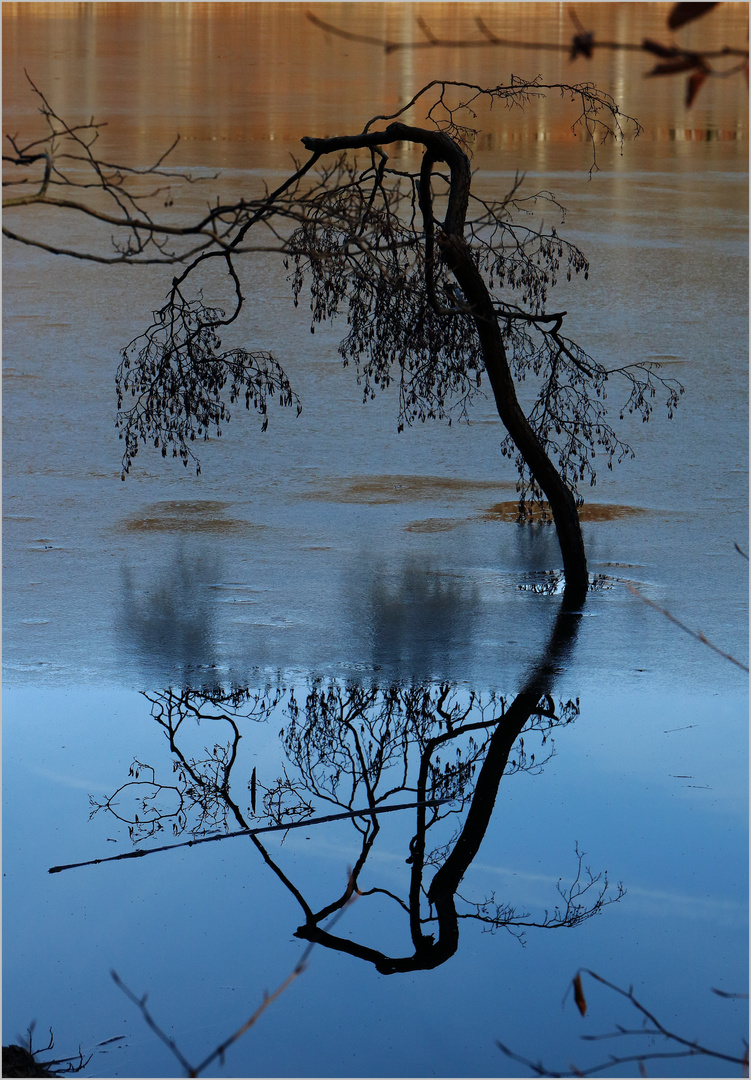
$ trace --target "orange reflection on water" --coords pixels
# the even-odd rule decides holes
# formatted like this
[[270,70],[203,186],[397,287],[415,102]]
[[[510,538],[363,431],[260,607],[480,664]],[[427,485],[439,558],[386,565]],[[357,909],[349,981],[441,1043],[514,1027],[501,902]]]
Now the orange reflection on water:
[[[747,89],[741,77],[708,80],[690,112],[684,105],[686,76],[645,79],[655,59],[639,51],[597,50],[591,60],[569,58],[568,47],[575,29],[567,5],[555,3],[315,3],[315,15],[349,32],[394,42],[425,41],[418,16],[436,37],[478,42],[477,47],[386,51],[378,46],[342,39],[313,26],[306,17],[307,3],[7,3],[3,5],[3,76],[6,131],[27,130],[36,106],[24,76],[24,68],[64,117],[108,119],[103,141],[142,158],[169,143],[177,130],[184,140],[176,158],[184,164],[244,168],[285,162],[274,143],[295,151],[303,134],[324,135],[359,130],[370,116],[392,112],[432,78],[466,80],[489,86],[508,82],[511,75],[553,83],[592,81],[613,95],[626,113],[639,117],[649,141],[747,138]],[[587,3],[576,10],[597,41],[639,42],[646,37],[691,48],[717,48],[747,44],[748,5],[728,3],[672,35],[665,26],[670,3]],[[582,141],[572,129],[572,107],[553,94],[521,108],[480,112],[478,150],[491,153],[526,142],[539,143],[534,167],[546,168],[548,142],[578,147]],[[539,49],[488,46],[477,17],[498,37],[541,44]]]

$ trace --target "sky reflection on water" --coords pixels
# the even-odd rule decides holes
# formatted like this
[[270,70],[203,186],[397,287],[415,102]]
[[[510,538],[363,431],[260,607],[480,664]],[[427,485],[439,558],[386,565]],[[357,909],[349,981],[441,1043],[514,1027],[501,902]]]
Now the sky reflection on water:
[[[316,949],[308,972],[230,1057],[228,1075],[410,1075],[504,1075],[492,1040],[498,1037],[530,1052],[574,1047],[579,1031],[603,1030],[621,1016],[608,1000],[595,1003],[585,1025],[559,1005],[567,981],[580,964],[628,974],[639,991],[694,1034],[716,1045],[735,1046],[744,1009],[711,996],[708,987],[736,990],[745,980],[746,895],[741,853],[746,847],[745,699],[650,696],[585,697],[580,718],[556,738],[557,755],[538,777],[521,775],[504,780],[490,832],[461,889],[467,897],[491,893],[537,915],[556,900],[555,881],[571,878],[577,839],[595,871],[605,869],[629,889],[626,898],[578,931],[529,932],[525,949],[504,933],[492,937],[465,925],[457,956],[429,975],[375,977],[360,961]],[[6,710],[25,722],[5,731],[6,995],[9,1025],[49,1015],[61,1046],[127,1034],[126,1046],[96,1057],[96,1075],[175,1075],[173,1063],[107,978],[112,966],[138,994],[148,989],[150,1006],[194,1059],[207,1051],[294,967],[302,946],[290,937],[301,918],[298,906],[240,840],[49,876],[47,866],[128,850],[127,838],[99,815],[82,831],[90,793],[99,801],[119,785],[134,754],[169,773],[167,747],[138,694],[110,689],[51,691],[6,690]],[[354,852],[342,825],[290,833],[276,850],[283,866],[308,893],[324,898],[343,889]],[[342,933],[388,942],[392,935],[377,904],[359,899],[340,925]],[[406,867],[398,828],[362,882],[394,886]],[[246,730],[246,752],[266,777],[273,765],[273,745]],[[669,985],[660,985],[655,960],[669,972]],[[450,1004],[451,1030],[435,1021]],[[44,980],[28,979],[28,970],[49,972]],[[296,1039],[279,1038],[290,1023]]]
[[[137,334],[169,281],[161,269],[103,271],[6,246],[4,268],[4,1042],[15,1040],[34,1018],[63,1054],[124,1033],[127,1040],[94,1057],[89,1074],[172,1076],[177,1064],[109,979],[114,967],[195,1060],[243,1021],[302,955],[300,906],[242,839],[49,876],[48,867],[129,850],[128,829],[89,809],[121,785],[134,756],[170,773],[168,745],[139,692],[236,685],[307,690],[311,677],[383,687],[456,682],[459,693],[515,695],[543,651],[558,612],[559,551],[553,530],[506,520],[515,485],[491,403],[479,403],[469,426],[423,426],[396,436],[395,403],[387,394],[369,405],[335,358],[340,327],[310,334],[278,267],[261,258],[249,273],[255,304],[242,333],[282,357],[304,402],[302,417],[273,416],[265,436],[244,416],[204,447],[201,478],[143,451],[127,484],[121,483],[112,386],[118,349]],[[689,122],[677,81],[646,82],[623,56],[610,68],[600,56],[589,70],[557,62],[547,78],[601,77],[648,126],[643,140],[602,158],[603,172],[587,181],[588,155],[570,139],[568,117],[552,100],[487,132],[476,157],[480,190],[507,190],[517,166],[528,169],[530,186],[552,188],[570,210],[563,231],[583,247],[593,264],[588,285],[556,289],[577,338],[602,360],[660,359],[687,387],[676,418],[630,429],[638,459],[599,479],[583,524],[591,571],[600,579],[584,607],[573,654],[553,672],[555,701],[579,698],[581,714],[555,736],[556,755],[539,775],[504,776],[487,834],[461,888],[540,913],[555,903],[558,879],[570,880],[577,842],[591,865],[628,889],[625,898],[576,930],[530,931],[526,945],[468,923],[455,956],[434,970],[384,977],[356,958],[316,948],[310,968],[231,1052],[221,1076],[516,1076],[493,1040],[555,1065],[588,1060],[578,1037],[634,1019],[595,993],[585,1020],[560,1001],[577,967],[587,966],[636,991],[671,1027],[733,1051],[745,1029],[747,1005],[715,997],[709,987],[741,992],[747,985],[747,679],[632,595],[628,583],[744,661],[747,655],[747,565],[733,545],[747,549],[747,107],[726,79],[705,87]],[[436,74],[428,54],[389,59],[340,42],[315,39],[299,5],[226,5],[213,37],[206,32],[208,6],[153,5],[3,6],[6,127],[21,131],[34,109],[21,72],[46,73],[61,111],[113,119],[106,137],[140,161],[151,160],[181,129],[180,163],[206,170],[228,166],[222,192],[255,191],[265,170],[283,171],[300,135],[356,125]],[[290,832],[273,850],[302,890],[324,900],[342,890],[354,855],[350,825]],[[252,767],[265,779],[281,767],[281,705],[266,725],[244,730],[238,784],[244,800]],[[383,905],[361,899],[348,909],[336,931],[394,947],[406,939]],[[373,879],[398,887],[410,825],[394,820],[373,852]],[[344,5],[335,9],[370,30],[411,33],[412,5]],[[664,5],[618,5],[624,35],[660,34]],[[498,20],[544,17],[544,34],[561,35],[559,5],[493,5]],[[456,75],[496,73],[497,60],[487,54],[448,60]],[[590,6],[603,30],[615,5]],[[722,4],[720,37],[739,14]],[[685,137],[703,131],[734,133],[735,140]],[[701,1064],[700,1075],[729,1075],[726,1066]],[[663,1066],[660,1075],[688,1075],[682,1063]]]

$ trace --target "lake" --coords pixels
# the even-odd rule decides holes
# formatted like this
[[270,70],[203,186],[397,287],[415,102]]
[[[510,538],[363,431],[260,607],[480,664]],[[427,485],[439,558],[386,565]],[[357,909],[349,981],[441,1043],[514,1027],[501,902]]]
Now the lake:
[[[748,681],[746,671],[670,621],[659,609],[747,665],[748,553],[748,97],[741,75],[707,80],[687,110],[686,75],[645,79],[655,59],[639,51],[597,50],[590,61],[558,50],[488,46],[391,50],[325,31],[307,20],[305,4],[8,4],[3,4],[3,131],[31,140],[43,131],[25,72],[69,122],[108,121],[98,140],[103,159],[147,166],[180,134],[172,166],[205,181],[174,192],[176,216],[281,183],[304,137],[355,133],[436,78],[493,86],[515,75],[554,84],[593,80],[645,127],[638,139],[597,148],[599,171],[590,175],[592,148],[571,129],[577,110],[554,92],[519,109],[482,111],[473,162],[475,191],[497,198],[524,172],[524,192],[552,191],[567,215],[547,204],[534,210],[588,255],[590,280],[561,281],[550,298],[573,338],[606,365],[653,360],[686,388],[672,421],[658,403],[648,425],[629,417],[620,428],[637,454],[587,488],[581,520],[594,587],[576,619],[559,619],[561,555],[553,528],[514,522],[515,476],[492,399],[478,400],[467,423],[426,422],[397,433],[397,396],[387,390],[370,403],[336,353],[344,325],[310,327],[306,300],[295,308],[283,265],[268,252],[244,259],[246,311],[235,340],[279,356],[304,408],[273,412],[264,434],[255,416],[240,415],[201,448],[201,475],[144,447],[123,484],[114,381],[120,350],[145,329],[171,284],[171,267],[101,267],[4,240],[3,487],[4,1043],[19,1042],[33,1021],[35,1047],[54,1029],[55,1056],[94,1053],[85,1076],[181,1076],[180,1063],[109,976],[113,968],[191,1063],[200,1063],[288,977],[315,939],[305,970],[204,1076],[527,1076],[531,1070],[501,1053],[496,1042],[555,1071],[646,1051],[643,1040],[580,1041],[642,1020],[628,1002],[584,975],[587,1015],[579,1016],[569,987],[580,967],[628,989],[672,1031],[730,1055],[743,1055],[748,1002],[731,996],[748,990]],[[563,4],[315,4],[315,15],[350,34],[403,43],[423,39],[418,16],[438,39],[478,40],[477,15],[497,38],[565,45],[575,24]],[[665,26],[671,4],[581,4],[596,40],[677,42],[691,49],[747,44],[748,5],[728,3],[671,35]],[[5,211],[5,226],[67,248],[109,240],[69,213],[32,207]],[[304,827],[50,873],[51,868],[293,819]],[[738,1064],[704,1057],[646,1061],[651,1076],[738,1076]],[[420,794],[452,795],[453,804],[315,824],[345,807],[415,803]],[[478,843],[447,898],[430,893],[432,877]],[[594,905],[607,878],[606,904],[572,927],[553,924]],[[227,285],[218,274],[205,280],[213,301],[226,301]],[[363,894],[345,903],[353,867]],[[633,1061],[606,1074],[636,1076]],[[545,715],[529,711],[545,692]]]

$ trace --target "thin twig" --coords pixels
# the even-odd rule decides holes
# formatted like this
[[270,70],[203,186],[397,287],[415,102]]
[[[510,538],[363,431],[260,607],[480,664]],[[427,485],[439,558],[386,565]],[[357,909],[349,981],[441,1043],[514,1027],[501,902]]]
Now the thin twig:
[[[316,943],[312,940],[304,951],[298,963],[289,975],[272,994],[264,996],[263,1002],[242,1026],[232,1035],[215,1049],[196,1069],[191,1075],[198,1076],[218,1057],[222,1060],[225,1051],[254,1025],[263,1013],[291,984],[307,967],[307,961]],[[350,905],[354,902],[358,895],[353,886],[352,874],[350,872],[349,886],[352,890],[351,894],[344,906],[330,919],[325,928],[328,933]]]
[[[244,1024],[209,1055],[204,1062],[188,1073],[190,1077],[198,1077],[207,1066],[218,1057],[223,1061],[223,1056],[228,1047],[236,1041],[254,1025],[263,1013],[296,979],[306,969],[306,965],[302,959],[277,989],[270,994],[265,994],[262,1003]],[[310,950],[305,950],[307,955]]]
[[173,1039],[166,1034],[157,1024],[146,1007],[146,995],[139,999],[120,978],[115,970],[111,970],[110,974],[115,983],[138,1008],[147,1024],[171,1051],[178,1060],[188,1076],[195,1076],[190,1064],[179,1049]]
[[750,668],[744,663],[715,645],[700,631],[692,630],[660,605],[644,596],[633,585],[626,583],[629,590],[639,599],[659,612],[689,635],[707,646],[725,659],[736,665],[748,673]]
[[[309,942],[293,970],[271,994],[265,994],[261,1004],[241,1027],[219,1045],[197,1066],[191,1066],[173,1039],[160,1028],[146,1007],[147,994],[139,998],[131,991],[113,969],[111,975],[116,984],[139,1009],[146,1023],[167,1046],[180,1063],[187,1077],[199,1077],[217,1057],[223,1062],[225,1051],[254,1026],[260,1017],[273,1002],[278,999],[291,984],[306,970],[308,960],[317,942]],[[328,932],[336,923],[357,897],[358,893],[354,883],[352,871],[350,871],[348,886],[350,894],[345,904],[327,923],[325,928]]]
[[618,1025],[616,1031],[594,1036],[584,1035],[582,1040],[591,1041],[632,1036],[661,1037],[669,1044],[676,1044],[681,1048],[674,1050],[646,1050],[642,1053],[623,1055],[610,1055],[608,1059],[588,1068],[579,1068],[571,1064],[568,1071],[551,1070],[541,1061],[534,1061],[519,1054],[496,1039],[496,1045],[507,1057],[524,1065],[535,1075],[546,1077],[589,1077],[626,1064],[639,1064],[640,1075],[645,1075],[642,1063],[647,1060],[674,1059],[703,1056],[744,1066],[748,1063],[747,1050],[743,1057],[732,1055],[706,1047],[695,1040],[690,1040],[667,1029],[635,996],[632,988],[626,990],[610,982],[590,969],[583,968],[575,975],[574,988],[578,984],[577,1004],[583,1016],[586,1012],[586,1002],[581,987],[581,975],[586,974],[627,1000],[645,1019],[642,1028],[631,1030]]

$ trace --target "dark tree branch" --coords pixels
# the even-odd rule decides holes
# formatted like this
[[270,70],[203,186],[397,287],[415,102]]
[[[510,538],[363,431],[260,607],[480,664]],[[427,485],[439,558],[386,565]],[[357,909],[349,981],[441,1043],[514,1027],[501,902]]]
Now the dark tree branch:
[[[586,1013],[587,1005],[582,988],[581,974],[587,975],[614,993],[623,998],[643,1017],[643,1024],[639,1028],[629,1029],[617,1024],[615,1032],[592,1036],[581,1036],[582,1040],[590,1042],[618,1038],[647,1038],[651,1042],[644,1052],[625,1055],[611,1054],[607,1060],[586,1068],[570,1067],[568,1071],[550,1069],[540,1061],[535,1062],[517,1053],[497,1039],[496,1044],[507,1057],[524,1065],[536,1076],[549,1077],[584,1077],[596,1075],[625,1064],[639,1064],[641,1076],[646,1076],[643,1063],[652,1060],[676,1059],[706,1057],[748,1068],[748,1043],[744,1040],[745,1051],[743,1055],[734,1055],[707,1047],[694,1039],[689,1039],[674,1032],[661,1023],[653,1012],[645,1007],[635,996],[632,988],[626,990],[610,982],[592,970],[584,968],[578,972],[573,981],[576,1002],[582,1016]],[[655,1038],[663,1039],[664,1044],[680,1049],[656,1050],[650,1048]]]
[[[686,106],[692,105],[701,86],[707,77],[726,77],[745,72],[748,77],[748,49],[727,46],[717,49],[691,50],[675,44],[665,45],[645,38],[639,43],[597,39],[592,31],[587,31],[578,18],[573,8],[568,9],[575,28],[570,43],[531,41],[498,37],[480,16],[476,16],[475,23],[481,36],[473,38],[438,38],[423,18],[418,15],[416,22],[423,36],[422,40],[394,41],[351,32],[327,22],[310,11],[305,15],[314,26],[332,36],[382,48],[386,55],[401,51],[419,51],[429,49],[467,50],[497,48],[525,51],[568,53],[572,61],[580,57],[591,59],[597,51],[642,53],[650,57],[657,56],[662,61],[644,74],[653,77],[693,72],[687,83]],[[695,18],[702,17],[718,5],[714,3],[680,3],[674,5],[668,20],[668,28],[674,31]],[[711,62],[728,59],[737,61],[729,67],[718,69]]]

